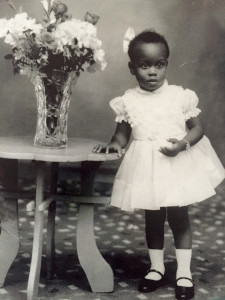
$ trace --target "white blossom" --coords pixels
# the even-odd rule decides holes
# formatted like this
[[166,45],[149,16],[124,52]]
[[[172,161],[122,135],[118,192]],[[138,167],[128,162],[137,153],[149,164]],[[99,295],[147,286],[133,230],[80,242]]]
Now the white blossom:
[[0,19],[0,38],[5,37],[7,32],[7,25],[8,21],[4,18]]
[[[8,44],[13,48],[13,55],[20,68],[21,59],[26,62],[27,66],[32,71],[34,67],[40,69],[44,66],[51,64],[51,57],[56,54],[60,54],[63,62],[63,57],[66,58],[66,70],[71,71],[71,70],[79,72],[82,67],[92,72],[100,69],[103,70],[106,66],[105,57],[105,53],[102,47],[102,42],[98,39],[96,26],[92,25],[96,22],[83,21],[73,18],[64,15],[65,18],[58,18],[54,9],[51,10],[55,0],[40,0],[43,6],[48,15],[44,19],[44,23],[38,23],[35,18],[30,18],[26,12],[17,13],[14,17],[7,20],[4,18],[0,19],[0,38],[5,38],[4,42]],[[63,63],[62,67],[65,71],[65,64]],[[99,17],[92,14],[91,17]],[[79,63],[75,66],[74,61]],[[67,12],[67,6],[65,5]]]
[[16,46],[17,41],[22,38],[25,38],[24,33],[28,30],[36,34],[40,34],[41,30],[43,30],[43,26],[41,24],[37,24],[35,19],[28,18],[28,17],[27,13],[23,12],[24,13],[16,14],[15,17],[10,19],[6,22],[3,20],[4,26],[5,24],[5,28],[4,33],[2,30],[3,36],[1,37],[5,36],[5,43],[9,44],[13,46]]
[[48,0],[41,0],[41,2],[46,12],[48,12],[49,7],[48,4]]

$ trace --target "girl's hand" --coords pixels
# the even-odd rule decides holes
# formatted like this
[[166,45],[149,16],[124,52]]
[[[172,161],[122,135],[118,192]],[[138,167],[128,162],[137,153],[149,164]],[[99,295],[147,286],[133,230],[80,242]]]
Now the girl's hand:
[[183,150],[184,150],[185,144],[181,141],[178,140],[174,138],[169,139],[167,141],[171,143],[171,146],[161,147],[159,150],[161,153],[165,155],[170,157],[174,157],[180,152]]
[[108,144],[100,144],[95,146],[92,151],[96,153],[105,153],[107,154],[111,152],[117,152],[119,157],[122,156],[123,152],[123,150],[121,146],[117,143],[116,142],[112,142]]

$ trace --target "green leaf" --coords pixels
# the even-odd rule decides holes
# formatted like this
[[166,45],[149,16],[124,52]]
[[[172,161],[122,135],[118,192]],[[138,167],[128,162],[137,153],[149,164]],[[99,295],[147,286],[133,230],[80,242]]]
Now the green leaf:
[[12,54],[8,54],[3,57],[8,60],[9,60],[13,59],[13,55]]
[[7,4],[16,12],[17,12],[17,10],[12,0],[6,0]]

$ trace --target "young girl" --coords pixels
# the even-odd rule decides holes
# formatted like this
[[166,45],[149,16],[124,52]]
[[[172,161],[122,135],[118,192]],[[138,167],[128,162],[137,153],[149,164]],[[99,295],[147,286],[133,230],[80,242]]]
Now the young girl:
[[215,194],[214,188],[224,179],[225,175],[224,169],[209,141],[203,132],[203,127],[199,118],[198,99],[194,91],[174,85],[169,85],[166,78],[169,54],[169,47],[164,37],[155,32],[146,31],[136,36],[130,43],[128,51],[130,60],[129,67],[131,74],[135,76],[138,82],[138,87],[126,91],[124,95],[111,100],[110,105],[116,114],[117,127],[110,143],[106,145],[98,145],[92,150],[97,153],[102,152],[116,151],[121,156],[122,150],[128,143],[132,132],[133,139],[116,175],[112,193],[111,205],[115,206],[127,211],[132,211],[137,208],[145,210],[146,226],[146,236],[151,264],[151,268],[140,283],[138,288],[140,292],[151,292],[163,285],[165,269],[164,264],[164,225],[166,216],[174,237],[175,249],[177,262],[176,285],[175,293],[177,299],[191,299],[194,295],[194,288],[190,268],[192,252],[192,240],[188,214],[188,204],[199,202]]

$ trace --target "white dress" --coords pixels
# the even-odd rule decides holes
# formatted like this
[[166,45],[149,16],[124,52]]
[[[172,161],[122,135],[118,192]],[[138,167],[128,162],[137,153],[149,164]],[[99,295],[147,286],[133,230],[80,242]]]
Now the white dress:
[[215,194],[214,188],[224,179],[225,175],[224,168],[206,136],[188,150],[183,151],[174,157],[168,157],[159,152],[160,146],[166,145],[168,138],[173,138],[182,139],[187,133],[186,122],[189,118],[197,116],[201,110],[197,108],[198,100],[195,92],[175,85],[168,85],[166,80],[163,85],[158,89],[152,92],[143,90],[139,87],[127,90],[122,97],[118,97],[110,101],[110,105],[116,114],[116,122],[120,122],[124,121],[129,122],[132,128],[132,141],[123,159],[115,178],[111,199],[111,205],[115,206],[127,211],[132,211],[136,208],[153,210],[157,210],[161,207],[176,206],[184,206],[207,199]]

